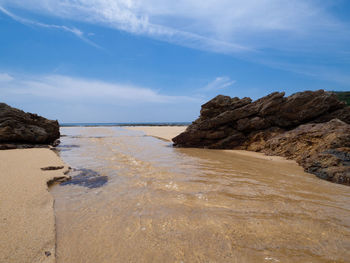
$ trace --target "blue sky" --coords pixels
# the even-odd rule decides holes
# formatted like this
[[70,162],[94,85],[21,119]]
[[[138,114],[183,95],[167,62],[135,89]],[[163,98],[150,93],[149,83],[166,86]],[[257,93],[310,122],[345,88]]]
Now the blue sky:
[[192,121],[199,115],[200,105],[218,94],[242,97],[248,96],[256,99],[274,91],[286,91],[287,95],[299,91],[320,89],[346,91],[350,89],[350,0],[206,0],[150,1],[134,0],[0,0],[0,100],[16,107],[64,122],[125,122]]

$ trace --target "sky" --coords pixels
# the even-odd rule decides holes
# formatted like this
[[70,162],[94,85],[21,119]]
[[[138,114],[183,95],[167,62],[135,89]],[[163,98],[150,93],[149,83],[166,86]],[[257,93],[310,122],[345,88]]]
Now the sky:
[[197,118],[202,104],[219,94],[235,97],[249,97],[256,99],[275,91],[285,91],[287,95],[300,91],[321,89],[343,91],[350,91],[350,0],[186,0],[37,0],[0,0],[0,101],[28,112],[33,112],[51,119],[57,119],[62,123],[83,122],[189,122]]

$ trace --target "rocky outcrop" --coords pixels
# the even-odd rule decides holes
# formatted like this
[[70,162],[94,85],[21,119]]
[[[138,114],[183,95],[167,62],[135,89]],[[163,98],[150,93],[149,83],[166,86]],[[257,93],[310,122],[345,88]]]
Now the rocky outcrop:
[[304,167],[306,171],[314,174],[320,178],[339,183],[350,185],[350,125],[337,119],[325,123],[309,124],[301,125],[295,129],[283,133],[272,138],[267,141],[262,151],[267,154],[283,156],[295,160]]
[[335,94],[320,90],[318,91],[307,91],[294,94],[288,97],[283,93],[276,92],[253,102],[250,98],[232,98],[220,95],[202,106],[200,117],[195,121],[182,133],[173,139],[174,145],[181,147],[197,147],[217,149],[241,149],[262,152],[272,155],[279,155],[295,160],[309,172],[314,174],[321,178],[336,182],[350,185],[350,108],[343,102],[339,101]]
[[26,113],[18,109],[11,107],[4,103],[0,103],[0,149],[27,148],[35,146],[42,147],[46,145],[52,144],[60,137],[59,126],[58,122],[44,118],[35,114],[30,113]]

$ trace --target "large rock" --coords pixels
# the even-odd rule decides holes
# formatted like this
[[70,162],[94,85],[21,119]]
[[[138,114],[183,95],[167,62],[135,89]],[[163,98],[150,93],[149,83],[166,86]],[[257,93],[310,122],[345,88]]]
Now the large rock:
[[23,147],[30,147],[34,145],[46,145],[54,143],[54,141],[60,137],[59,126],[58,122],[44,118],[35,114],[30,113],[26,113],[18,109],[11,107],[4,103],[0,103],[0,149]]
[[253,102],[250,98],[232,98],[220,95],[202,106],[200,117],[189,126],[186,131],[173,139],[174,145],[181,147],[196,147],[222,149],[240,149],[264,152],[273,155],[280,155],[295,160],[309,172],[316,174],[318,177],[339,183],[350,184],[349,158],[350,136],[349,138],[350,109],[345,103],[340,101],[335,94],[321,90],[296,93],[288,97],[283,93],[276,92]]
[[294,159],[308,171],[323,179],[331,181],[350,185],[350,125],[337,119],[325,123],[309,124],[301,125],[294,129],[268,139],[265,146],[262,151],[270,155],[277,155],[286,157],[290,159]]

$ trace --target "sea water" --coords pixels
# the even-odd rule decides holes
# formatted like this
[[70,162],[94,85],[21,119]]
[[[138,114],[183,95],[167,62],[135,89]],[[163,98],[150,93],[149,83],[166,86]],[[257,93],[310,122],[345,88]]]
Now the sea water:
[[292,161],[268,160],[221,150],[191,149],[172,148],[171,143],[145,136],[142,132],[132,131],[119,127],[69,127],[61,129],[62,137],[59,152],[62,159],[78,172],[86,169],[106,178],[106,183],[87,186],[79,183],[54,186],[50,191],[54,194],[57,234],[57,262],[264,262],[348,262],[350,255],[350,187],[326,182],[306,173]]

